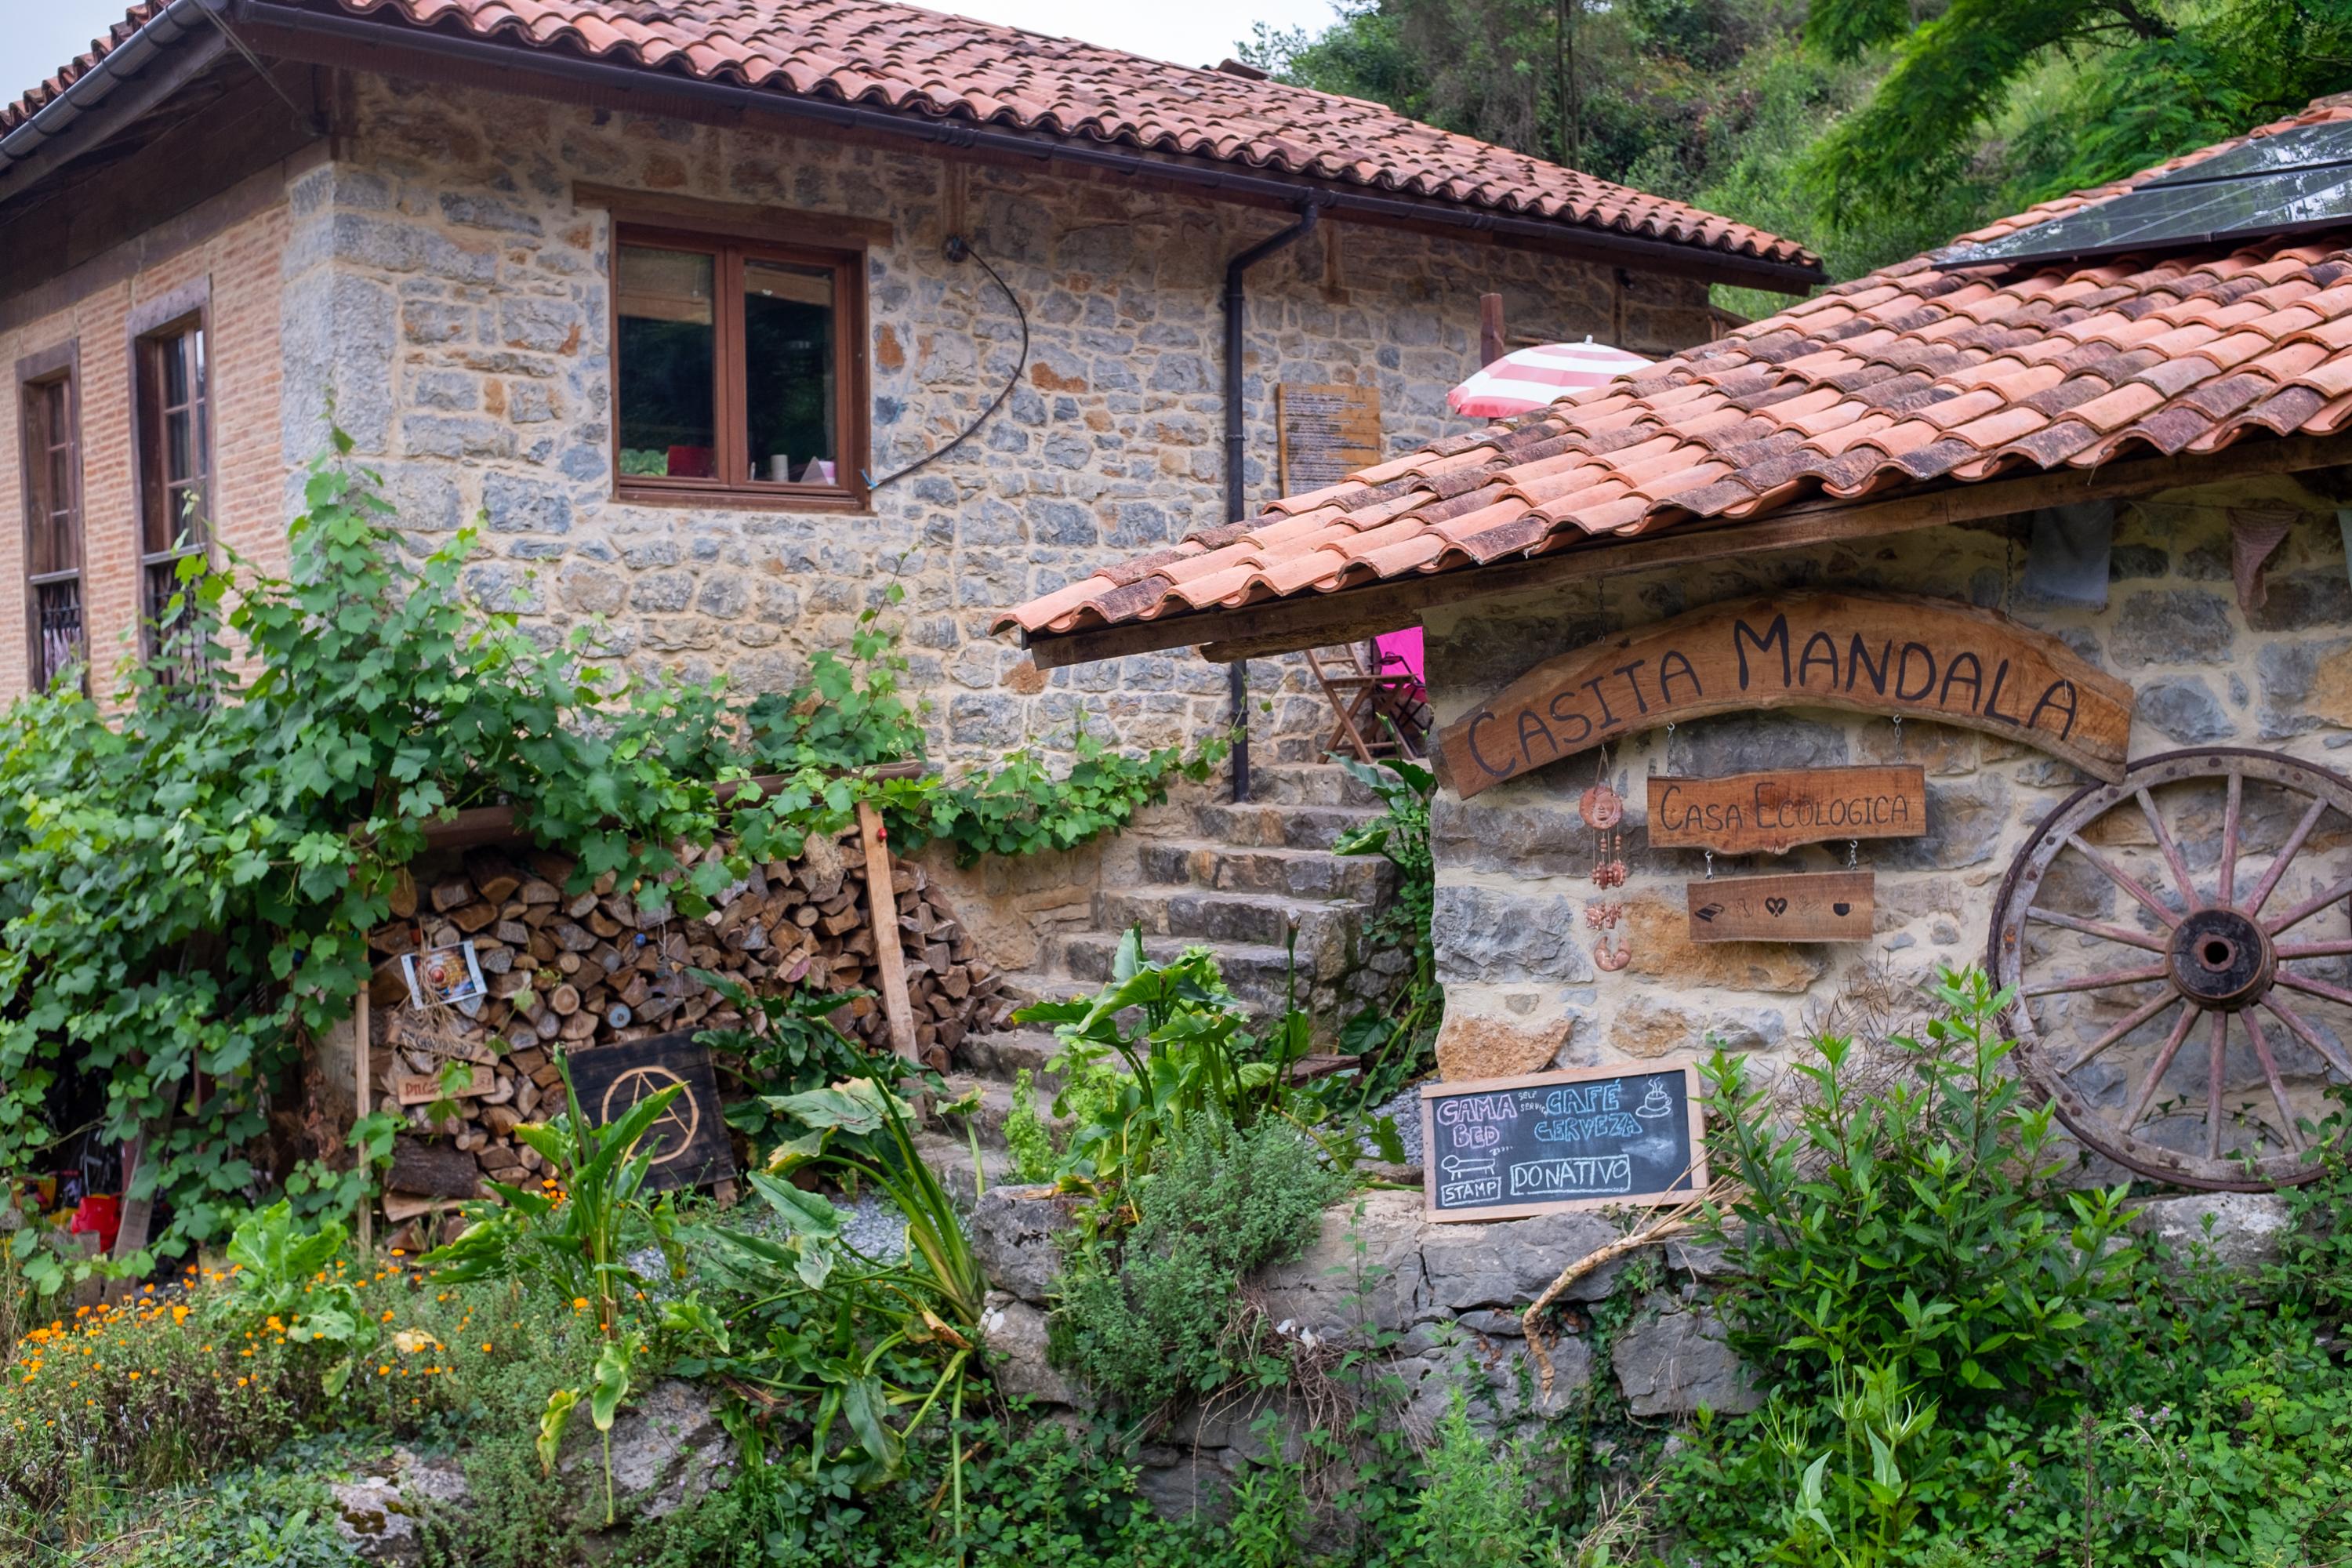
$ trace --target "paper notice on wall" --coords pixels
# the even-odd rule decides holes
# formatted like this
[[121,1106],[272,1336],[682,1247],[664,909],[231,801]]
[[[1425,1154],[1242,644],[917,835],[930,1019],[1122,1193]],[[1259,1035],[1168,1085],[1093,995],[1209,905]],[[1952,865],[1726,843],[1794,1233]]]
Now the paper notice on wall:
[[1380,400],[1376,386],[1278,384],[1275,391],[1279,437],[1279,485],[1284,495],[1302,493],[1337,484],[1355,471],[1378,464],[1381,458]]

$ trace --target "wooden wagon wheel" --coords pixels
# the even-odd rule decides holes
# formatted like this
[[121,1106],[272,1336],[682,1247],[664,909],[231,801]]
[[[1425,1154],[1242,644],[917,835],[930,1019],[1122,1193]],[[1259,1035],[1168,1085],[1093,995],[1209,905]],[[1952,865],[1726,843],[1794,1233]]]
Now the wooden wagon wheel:
[[2018,988],[2011,1016],[2024,1072],[2081,1141],[2134,1171],[2168,1182],[2207,1189],[2259,1191],[2311,1179],[2319,1166],[2304,1159],[2312,1125],[2328,1115],[2327,1087],[2352,1081],[2352,780],[2275,752],[2218,748],[2168,752],[2133,764],[2121,784],[2088,785],[2051,813],[2011,866],[1995,910],[1989,963],[2000,984]]

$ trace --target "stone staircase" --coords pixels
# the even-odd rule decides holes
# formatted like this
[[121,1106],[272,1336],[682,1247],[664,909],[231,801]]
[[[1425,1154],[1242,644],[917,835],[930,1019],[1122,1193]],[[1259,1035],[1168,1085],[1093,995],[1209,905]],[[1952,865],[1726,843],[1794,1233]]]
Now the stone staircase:
[[[1034,999],[1091,995],[1108,981],[1124,932],[1139,925],[1148,959],[1165,962],[1197,945],[1213,952],[1229,988],[1257,1016],[1278,1016],[1293,994],[1316,1020],[1319,1042],[1329,1046],[1339,1025],[1388,982],[1367,953],[1366,928],[1393,889],[1393,868],[1380,857],[1339,857],[1329,849],[1343,833],[1380,814],[1379,799],[1337,764],[1280,763],[1253,769],[1251,802],[1239,805],[1217,795],[1162,809],[1129,831],[1118,855],[1107,858],[1090,923],[1050,935],[1032,970],[1005,976],[1010,989]],[[1048,1030],[1009,1025],[999,1031],[969,1036],[958,1048],[950,1094],[980,1093],[981,1108],[967,1128],[927,1134],[928,1153],[969,1179],[971,1133],[976,1131],[990,1184],[1009,1176],[1003,1131],[1018,1070],[1031,1070],[1040,1113],[1048,1113],[1056,1085],[1045,1067],[1058,1047]],[[1296,922],[1295,957],[1287,938]]]

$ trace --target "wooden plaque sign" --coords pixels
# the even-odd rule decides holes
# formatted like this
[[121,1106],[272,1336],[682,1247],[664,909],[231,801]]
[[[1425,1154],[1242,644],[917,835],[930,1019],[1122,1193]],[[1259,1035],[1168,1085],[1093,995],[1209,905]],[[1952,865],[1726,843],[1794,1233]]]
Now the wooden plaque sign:
[[1711,779],[1652,775],[1648,780],[1648,833],[1651,845],[1663,847],[1695,847],[1732,854],[1781,853],[1797,845],[1839,839],[1919,837],[1926,831],[1925,773],[1917,764],[1747,773]]
[[1925,598],[1825,592],[1776,595],[1711,606],[1538,664],[1486,703],[1441,731],[1438,744],[1449,782],[1462,797],[1600,742],[1668,722],[1730,711],[1811,706],[1917,717],[2010,737],[2057,755],[2110,783],[2122,779],[2135,695],[2128,685],[2095,668],[2061,641],[1990,611]]
[[572,1053],[567,1059],[583,1113],[600,1127],[618,1119],[639,1100],[675,1084],[684,1089],[646,1134],[639,1151],[654,1155],[646,1184],[650,1190],[708,1185],[734,1175],[731,1152],[709,1051],[688,1031],[604,1046]]
[[1848,870],[1828,873],[1712,879],[1686,884],[1690,937],[1693,942],[1772,941],[1801,942],[1865,941],[1873,932],[1874,876],[1870,871]]
[[395,1080],[395,1099],[402,1107],[428,1103],[445,1099],[455,1100],[485,1096],[493,1092],[496,1087],[495,1076],[488,1068],[470,1067],[470,1079],[453,1088],[446,1087],[440,1073],[400,1075]]
[[1492,1221],[1557,1210],[1665,1202],[1706,1185],[1703,1115],[1696,1069],[1690,1064],[1654,1064],[1633,1068],[1621,1066],[1425,1086],[1421,1093],[1426,1217],[1437,1221]]
[[1372,385],[1276,384],[1276,394],[1280,489],[1286,495],[1335,485],[1351,473],[1378,464],[1382,457],[1379,391]]

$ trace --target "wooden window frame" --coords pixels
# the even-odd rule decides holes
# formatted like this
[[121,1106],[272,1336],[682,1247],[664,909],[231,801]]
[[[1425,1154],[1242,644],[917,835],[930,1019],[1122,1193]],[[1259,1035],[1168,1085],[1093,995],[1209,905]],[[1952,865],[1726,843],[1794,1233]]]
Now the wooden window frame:
[[[613,375],[610,422],[614,496],[621,502],[709,506],[734,510],[866,513],[871,510],[866,469],[870,461],[866,254],[862,248],[781,237],[774,227],[707,221],[694,227],[677,226],[684,215],[646,213],[641,222],[615,208],[613,216],[608,331]],[[719,477],[706,479],[622,474],[620,250],[625,244],[707,254],[714,258],[715,461]],[[836,484],[787,485],[752,479],[746,429],[748,388],[742,367],[746,349],[742,277],[747,260],[829,268],[835,276]]]
[[[191,555],[209,555],[215,537],[217,338],[214,331],[210,280],[208,277],[140,303],[131,310],[126,325],[132,413],[131,452],[134,500],[132,552],[137,564],[136,611],[143,656],[152,660],[161,652],[148,581],[153,570]],[[169,476],[163,471],[166,423],[161,403],[161,346],[192,329],[202,333],[205,345],[205,373],[201,398],[201,433],[193,452],[201,467],[197,516],[202,527],[186,547],[149,551],[146,530],[157,484],[169,495]]]
[[[77,642],[86,686],[89,660],[89,600],[86,573],[85,482],[80,392],[79,346],[78,338],[19,359],[16,364],[25,515],[25,573],[28,681],[32,690],[46,689],[60,668],[47,668],[41,626],[41,589],[68,583],[73,585],[81,622]],[[49,526],[56,498],[47,495],[46,475],[54,441],[36,444],[34,398],[58,385],[63,387],[71,492],[66,505],[72,544],[72,565],[46,572],[34,571],[35,536]],[[37,510],[37,497],[51,505]]]

